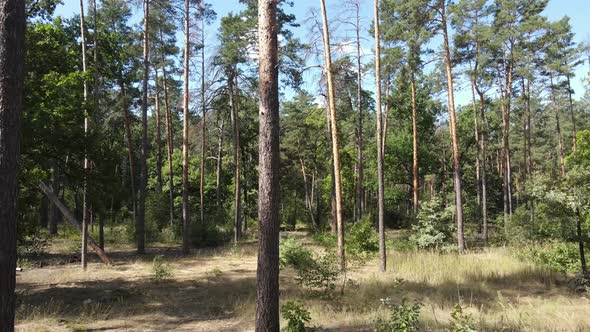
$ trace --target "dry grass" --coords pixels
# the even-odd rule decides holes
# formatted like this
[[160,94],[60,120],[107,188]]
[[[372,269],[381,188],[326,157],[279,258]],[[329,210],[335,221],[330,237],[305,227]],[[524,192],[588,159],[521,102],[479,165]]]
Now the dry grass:
[[[130,249],[120,248],[110,254],[117,263],[111,267],[104,266],[97,261],[91,263],[86,273],[75,264],[56,265],[68,256],[56,250],[54,254],[45,258],[51,265],[18,273],[18,331],[253,331],[255,291],[256,248],[252,242],[240,246],[198,251],[187,257],[181,256],[177,248],[151,248],[148,255],[137,258]],[[421,316],[425,330],[442,330],[447,329],[452,307],[460,301],[474,318],[479,331],[590,331],[590,299],[569,290],[565,276],[515,260],[504,249],[462,255],[421,252],[392,253],[387,264],[394,270],[383,274],[378,272],[375,259],[347,274],[354,282],[346,288],[342,296],[339,291],[327,298],[311,294],[295,285],[293,271],[281,271],[281,301],[301,299],[312,314],[312,325],[340,331],[370,331],[373,320],[389,315],[378,299],[385,298],[419,300],[423,305]],[[172,275],[171,279],[157,283],[152,280],[152,260],[155,255],[163,255]]]

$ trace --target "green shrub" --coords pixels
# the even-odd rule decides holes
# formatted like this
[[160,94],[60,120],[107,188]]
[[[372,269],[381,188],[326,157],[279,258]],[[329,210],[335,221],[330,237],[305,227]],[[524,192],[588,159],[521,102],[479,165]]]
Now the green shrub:
[[542,245],[529,245],[518,249],[515,252],[516,257],[522,260],[530,261],[536,264],[544,266],[559,272],[576,272],[580,271],[579,253],[577,245],[574,243],[566,243],[554,241],[552,242],[548,242]]
[[290,266],[294,267],[295,269],[299,269],[312,264],[313,260],[313,256],[312,252],[308,249],[303,247],[299,242],[292,238],[286,238],[280,242],[279,259],[280,267],[283,268]]
[[226,243],[231,240],[232,232],[231,228],[224,228],[223,226],[212,223],[207,223],[199,222],[191,225],[191,240],[194,247],[214,247],[219,246]]
[[160,282],[167,279],[171,277],[172,274],[169,265],[164,262],[164,257],[162,255],[158,255],[153,258],[152,272],[152,280],[156,282]]
[[312,235],[313,240],[317,242],[319,244],[327,248],[335,248],[337,245],[337,239],[336,235],[330,232],[317,232]]
[[379,250],[378,237],[370,218],[364,218],[349,227],[345,240],[347,253],[349,256],[363,258]]
[[36,232],[29,235],[22,237],[18,243],[18,256],[23,256],[28,257],[41,255],[49,245],[49,242],[47,234],[39,232]]
[[305,324],[311,320],[310,312],[303,306],[303,304],[297,301],[289,301],[281,306],[282,317],[288,321],[287,327],[282,329],[282,331],[289,332],[305,332],[306,330]]
[[454,228],[454,224],[452,220],[454,207],[450,206],[446,208],[439,198],[434,198],[423,203],[417,217],[417,223],[412,226],[412,234],[410,240],[415,246],[421,249],[440,249],[446,244],[452,242],[452,235]]
[[296,280],[298,284],[311,289],[320,289],[325,293],[332,291],[336,288],[336,282],[340,273],[339,267],[338,267],[336,255],[332,252],[327,252],[325,254],[315,258],[309,262],[309,264],[301,266],[295,268],[297,275]]
[[456,304],[453,309],[451,313],[451,324],[452,332],[477,332],[474,327],[474,323],[471,315],[465,313],[461,305],[460,304]]
[[419,331],[419,317],[422,304],[418,302],[411,304],[408,303],[407,299],[403,298],[400,304],[393,303],[391,299],[387,298],[381,300],[384,305],[391,309],[391,317],[387,320],[380,319],[376,321],[375,331],[380,332],[408,332]]

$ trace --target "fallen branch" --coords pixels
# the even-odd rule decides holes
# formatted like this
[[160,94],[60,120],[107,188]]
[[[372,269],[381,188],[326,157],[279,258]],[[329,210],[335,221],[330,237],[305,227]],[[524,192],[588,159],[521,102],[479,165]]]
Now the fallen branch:
[[[72,225],[77,228],[80,233],[82,232],[82,228],[80,223],[76,220],[74,216],[65,206],[54,193],[51,188],[41,181],[39,184],[39,188],[44,192],[49,199],[61,212]],[[90,235],[88,235],[88,243],[90,247],[94,250],[104,263],[108,265],[112,265],[112,261],[108,257],[105,252],[101,249]]]

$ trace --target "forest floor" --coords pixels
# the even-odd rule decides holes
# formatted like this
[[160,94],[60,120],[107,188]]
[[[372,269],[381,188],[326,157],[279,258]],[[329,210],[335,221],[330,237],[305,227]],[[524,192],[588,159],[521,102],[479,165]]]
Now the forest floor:
[[[161,246],[149,248],[147,255],[139,256],[129,247],[106,248],[115,263],[112,267],[103,265],[94,254],[86,272],[82,271],[65,244],[58,241],[52,245],[50,252],[17,274],[17,331],[253,331],[255,308],[256,243],[252,242],[215,249],[193,250],[190,256],[181,256],[179,249]],[[342,294],[340,284],[332,294],[311,293],[296,284],[294,270],[283,269],[280,276],[281,302],[299,299],[311,313],[311,325],[331,331],[371,331],[376,319],[389,317],[389,311],[379,300],[384,298],[416,300],[423,304],[420,316],[424,330],[445,331],[450,328],[450,312],[459,301],[474,320],[478,331],[590,331],[590,297],[574,292],[568,285],[568,276],[517,260],[503,247],[463,255],[426,252],[389,252],[387,273],[379,273],[377,257],[350,269],[346,276],[349,281]],[[172,276],[160,282],[153,280],[153,257],[161,254]],[[305,243],[319,249],[305,233],[290,233]]]

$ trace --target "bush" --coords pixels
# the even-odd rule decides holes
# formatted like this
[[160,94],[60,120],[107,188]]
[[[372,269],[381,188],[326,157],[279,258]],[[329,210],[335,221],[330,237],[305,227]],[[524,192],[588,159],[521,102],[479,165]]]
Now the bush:
[[226,243],[231,240],[232,230],[216,225],[213,223],[207,223],[199,222],[191,225],[191,239],[193,246],[198,247],[214,247],[219,246]]
[[281,308],[283,318],[288,321],[287,327],[282,329],[282,331],[289,332],[305,332],[306,330],[305,324],[311,320],[310,312],[298,301],[289,301],[282,305]]
[[474,327],[474,323],[472,317],[464,312],[462,307],[460,304],[456,304],[453,309],[451,313],[451,324],[452,332],[476,332]]
[[544,266],[559,272],[576,272],[580,271],[579,253],[577,245],[573,243],[566,243],[554,241],[552,242],[548,242],[541,246],[537,245],[529,245],[523,248],[518,249],[515,253],[516,257],[523,260],[530,261],[536,264]]
[[370,218],[366,217],[351,225],[345,238],[347,254],[354,257],[364,258],[371,254],[376,252],[379,250],[378,237]]
[[164,257],[161,255],[156,255],[153,260],[152,273],[152,280],[156,282],[160,282],[167,279],[171,277],[171,272],[170,268],[168,264],[164,263]]
[[279,259],[280,267],[283,268],[290,266],[294,267],[296,269],[300,269],[311,265],[313,261],[313,256],[312,252],[308,249],[303,247],[299,242],[292,238],[287,238],[281,241],[280,246],[279,255]]
[[332,291],[336,288],[336,282],[340,272],[335,254],[331,252],[327,252],[327,253],[310,261],[308,265],[302,266],[296,268],[297,275],[296,280],[298,284],[311,289],[321,289],[325,293]]
[[376,326],[375,330],[378,332],[408,332],[419,331],[419,317],[422,304],[418,302],[411,304],[408,303],[407,299],[403,298],[400,304],[394,304],[391,299],[387,298],[381,300],[384,305],[391,309],[391,317],[387,320],[380,319],[376,322]]
[[439,198],[434,198],[423,203],[417,217],[417,223],[412,228],[412,234],[409,239],[415,246],[421,249],[440,249],[446,244],[452,242],[452,234],[454,230],[454,226],[452,219],[454,207],[452,206],[445,208],[442,202]]
[[37,232],[30,235],[24,236],[18,243],[18,256],[23,256],[28,257],[41,255],[49,245],[49,241],[47,235],[43,233]]

